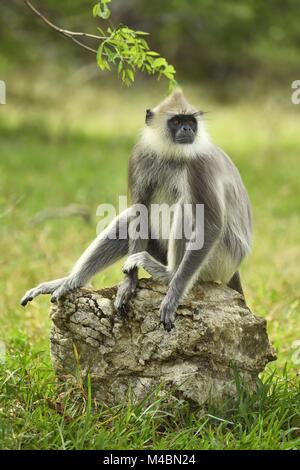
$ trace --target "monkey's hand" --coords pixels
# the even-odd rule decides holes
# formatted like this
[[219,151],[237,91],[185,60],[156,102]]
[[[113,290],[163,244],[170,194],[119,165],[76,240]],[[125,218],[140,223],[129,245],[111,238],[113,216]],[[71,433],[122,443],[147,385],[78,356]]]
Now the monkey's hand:
[[128,273],[135,268],[141,267],[145,269],[154,279],[157,279],[164,283],[169,283],[171,278],[171,272],[167,271],[167,267],[153,257],[147,252],[143,251],[130,255],[127,259],[123,267],[123,272]]
[[172,328],[173,329],[175,325],[174,325],[176,314],[176,310],[178,305],[176,301],[172,298],[170,299],[167,294],[163,301],[160,308],[160,321],[163,325],[165,330],[169,332]]
[[134,293],[136,288],[137,282],[137,277],[135,273],[128,273],[118,287],[118,289],[115,300],[114,305],[118,313],[123,317],[127,315],[127,305],[130,299]]
[[42,294],[51,294],[57,289],[65,282],[66,278],[60,278],[62,279],[58,279],[42,283],[35,287],[27,291],[20,301],[21,306],[26,306],[27,303],[31,301],[36,297]]
[[134,268],[139,267],[145,267],[149,258],[149,254],[145,251],[141,252],[135,253],[129,256],[128,257],[123,267],[123,272],[126,274],[130,273]]

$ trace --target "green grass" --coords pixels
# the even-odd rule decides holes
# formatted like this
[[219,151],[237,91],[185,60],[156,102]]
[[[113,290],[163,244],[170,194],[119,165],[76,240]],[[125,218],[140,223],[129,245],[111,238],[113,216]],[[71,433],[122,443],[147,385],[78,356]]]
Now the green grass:
[[[30,225],[29,220],[41,209],[77,203],[89,205],[94,215],[99,203],[116,203],[119,194],[126,194],[127,160],[138,131],[143,124],[145,108],[155,105],[161,97],[160,89],[137,87],[128,91],[80,82],[78,77],[33,78],[24,73],[22,82],[16,75],[8,80],[8,104],[0,107],[0,320],[0,338],[6,345],[6,362],[1,366],[0,383],[0,447],[7,449],[153,448],[158,449],[278,449],[300,448],[300,396],[293,342],[300,339],[299,305],[300,259],[299,131],[300,125],[299,108],[289,105],[289,89],[258,97],[250,91],[248,97],[230,104],[215,102],[208,88],[187,87],[187,95],[207,111],[207,124],[215,141],[231,155],[239,168],[250,194],[253,205],[255,234],[253,253],[243,264],[242,273],[247,299],[254,313],[267,318],[269,335],[278,352],[278,361],[264,374],[256,395],[248,396],[242,389],[237,403],[226,403],[221,409],[190,410],[180,402],[174,411],[165,412],[158,398],[153,398],[153,406],[145,411],[139,406],[121,406],[113,409],[97,408],[81,385],[63,390],[55,382],[49,359],[49,298],[39,298],[24,310],[17,304],[25,290],[42,281],[63,276],[94,237],[97,217],[90,226],[79,219],[51,220],[37,226]],[[121,277],[120,263],[95,277],[94,287],[116,283]]]
[[265,374],[264,382],[259,381],[256,393],[250,396],[237,379],[238,396],[237,400],[224,403],[221,409],[208,404],[205,409],[192,409],[185,403],[180,400],[167,408],[157,393],[152,394],[148,403],[132,404],[130,400],[111,408],[95,403],[92,398],[92,386],[82,387],[81,383],[66,387],[56,384],[48,359],[47,352],[33,352],[32,346],[27,339],[19,335],[17,339],[11,341],[8,364],[1,370],[0,449],[164,449],[298,449],[300,442],[300,424],[299,409],[300,389],[299,382],[292,381],[285,372],[279,377],[272,373]]

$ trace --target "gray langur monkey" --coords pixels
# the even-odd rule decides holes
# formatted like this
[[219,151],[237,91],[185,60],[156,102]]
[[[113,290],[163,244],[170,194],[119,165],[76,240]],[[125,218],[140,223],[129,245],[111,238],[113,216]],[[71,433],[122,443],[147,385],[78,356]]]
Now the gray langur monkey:
[[[200,249],[191,249],[189,240],[184,237],[180,239],[174,236],[174,229],[180,221],[174,211],[169,236],[164,240],[156,226],[151,226],[151,233],[156,232],[156,237],[150,237],[150,233],[144,238],[131,237],[128,222],[133,215],[132,206],[117,217],[94,241],[81,256],[68,276],[60,279],[40,284],[26,293],[20,302],[24,306],[39,294],[52,294],[51,302],[55,302],[68,292],[84,285],[100,270],[110,265],[122,257],[128,255],[123,270],[125,274],[123,281],[119,286],[115,301],[115,307],[122,314],[126,314],[126,306],[136,288],[138,276],[138,268],[142,267],[155,278],[168,285],[167,292],[160,308],[160,318],[166,330],[170,331],[174,324],[176,310],[184,294],[198,281],[213,281],[225,283],[243,295],[242,287],[238,270],[243,258],[250,252],[252,231],[251,210],[247,193],[238,170],[228,156],[219,148],[211,142],[205,129],[203,114],[189,104],[180,90],[176,90],[155,108],[146,112],[146,124],[140,138],[133,151],[129,164],[129,188],[133,204],[143,204],[151,214],[151,207],[154,203],[159,204],[179,205],[190,204],[193,210],[189,221],[193,231],[198,230],[195,221],[195,208],[199,203],[204,206],[203,243]],[[117,235],[125,229],[128,238],[122,238]],[[117,237],[110,237],[116,231]]]

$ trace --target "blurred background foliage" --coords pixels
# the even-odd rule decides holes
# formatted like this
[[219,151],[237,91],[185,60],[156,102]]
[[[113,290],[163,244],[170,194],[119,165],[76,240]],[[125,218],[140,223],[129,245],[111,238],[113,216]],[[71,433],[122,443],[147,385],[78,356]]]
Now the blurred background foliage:
[[[72,424],[62,428],[49,413],[47,401],[48,373],[52,375],[49,356],[49,297],[40,297],[25,309],[19,306],[19,300],[26,290],[42,281],[64,276],[95,235],[97,205],[104,203],[118,204],[118,196],[126,194],[128,157],[144,122],[145,109],[156,105],[167,93],[167,81],[139,75],[131,88],[125,88],[113,73],[99,71],[95,57],[44,25],[20,0],[0,0],[0,80],[5,80],[7,87],[7,103],[0,108],[0,338],[7,346],[7,363],[0,370],[0,448],[82,448]],[[205,111],[206,124],[214,142],[225,150],[237,165],[250,195],[254,217],[254,243],[252,255],[243,263],[241,270],[248,305],[257,314],[267,319],[269,335],[278,353],[278,360],[270,368],[282,369],[287,362],[288,380],[282,384],[299,383],[299,363],[294,359],[299,338],[300,298],[300,234],[299,153],[300,107],[291,103],[291,82],[300,78],[300,0],[111,0],[113,25],[123,23],[135,29],[149,31],[149,47],[160,52],[177,70],[176,78],[183,87],[188,100]],[[221,414],[220,427],[197,424],[196,432],[185,422],[172,432],[183,438],[180,443],[170,434],[141,429],[140,424],[129,427],[126,419],[126,432],[107,433],[105,444],[87,442],[86,427],[78,422],[78,435],[82,431],[85,446],[126,448],[133,445],[163,448],[188,448],[192,445],[209,448],[299,448],[299,422],[300,402],[298,388],[292,396],[284,389],[275,411],[271,414],[268,399],[258,415],[241,401],[240,410],[242,417],[229,418],[237,424],[229,433]],[[33,4],[60,27],[94,33],[103,22],[91,16],[94,2],[79,0],[32,0]],[[55,219],[36,225],[31,222],[35,215],[48,208],[60,208],[74,203],[84,205],[91,211],[92,223],[85,223],[81,218]],[[93,279],[93,287],[116,284],[122,277],[122,260]],[[31,355],[26,359],[26,351],[39,356],[44,365],[32,367]],[[86,425],[98,440],[99,427]],[[28,370],[36,373],[36,378],[28,377]]]
[[[0,244],[2,254],[0,284],[2,311],[10,314],[5,316],[3,335],[9,335],[11,326],[18,325],[47,344],[47,334],[43,328],[48,299],[40,299],[25,311],[15,307],[23,292],[42,280],[59,277],[70,269],[76,259],[95,235],[94,224],[87,226],[76,218],[66,221],[51,221],[41,226],[31,226],[28,222],[37,212],[46,208],[66,206],[73,203],[86,204],[94,215],[98,203],[116,203],[119,194],[126,194],[127,164],[131,149],[144,122],[145,109],[156,105],[167,92],[167,81],[157,83],[154,77],[139,76],[133,87],[127,90],[112,73],[98,70],[96,57],[50,29],[19,0],[1,1],[0,18],[0,79],[7,83],[7,104],[0,107]],[[149,31],[149,46],[159,52],[177,68],[177,80],[183,86],[189,100],[206,111],[206,123],[213,140],[232,156],[240,171],[248,189],[254,212],[254,253],[242,266],[249,303],[257,313],[268,317],[274,337],[291,358],[291,340],[299,338],[299,281],[300,238],[299,155],[299,106],[291,105],[291,82],[300,78],[300,1],[254,0],[249,1],[185,0],[113,0],[109,5],[112,11],[111,20],[115,25],[122,23],[135,29]],[[93,33],[103,21],[92,16],[93,2],[81,0],[32,0],[33,4],[57,25],[65,28]],[[98,285],[115,283],[121,276],[121,262],[96,278]],[[281,330],[281,322],[288,317],[288,326]],[[32,315],[32,321],[26,323],[26,316]]]
[[[227,83],[237,79],[254,80],[259,75],[274,82],[292,81],[298,71],[300,58],[300,2],[296,0],[241,0],[237,1],[195,0],[191,1],[175,0],[114,0],[110,5],[114,24],[123,23],[136,29],[151,32],[150,46],[161,53],[171,63],[176,66],[178,80],[208,80],[215,83]],[[24,5],[20,0],[1,1],[0,28],[0,68],[13,66],[12,58],[16,59],[21,67],[41,65],[50,61],[67,63],[71,60],[75,69],[74,59],[80,64],[87,64],[94,60],[93,56],[72,46],[65,40],[43,25]],[[94,33],[101,20],[92,18],[92,7],[95,2],[80,0],[47,0],[43,2],[36,0],[32,3],[57,24],[66,28]]]

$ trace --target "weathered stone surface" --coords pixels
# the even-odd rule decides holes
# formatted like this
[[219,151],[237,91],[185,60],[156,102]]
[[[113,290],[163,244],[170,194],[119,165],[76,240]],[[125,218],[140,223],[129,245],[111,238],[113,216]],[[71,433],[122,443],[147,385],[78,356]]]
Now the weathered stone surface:
[[[136,295],[130,304],[128,319],[121,320],[114,311],[113,302],[116,292],[116,287],[94,291],[86,289],[80,289],[70,294],[56,305],[52,307],[51,316],[53,323],[51,334],[51,353],[54,367],[58,376],[75,375],[78,371],[78,361],[84,378],[90,370],[94,395],[98,399],[107,403],[119,403],[125,396],[129,386],[137,400],[142,398],[160,384],[178,396],[192,402],[202,404],[209,396],[216,400],[222,400],[236,393],[233,377],[233,362],[250,388],[254,387],[257,376],[264,368],[267,363],[276,359],[275,353],[269,342],[266,330],[266,321],[253,315],[245,304],[240,294],[225,286],[209,283],[196,286],[182,303],[177,313],[176,327],[168,334],[159,323],[159,308],[165,292],[165,287],[150,279],[140,280]],[[74,345],[78,353],[80,359],[75,360]]]

